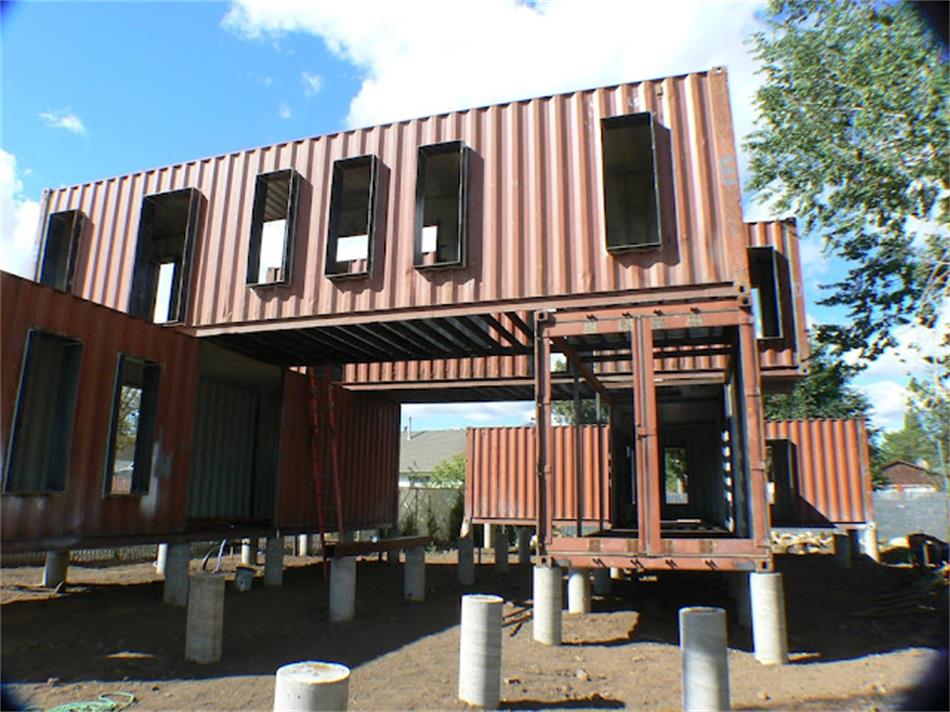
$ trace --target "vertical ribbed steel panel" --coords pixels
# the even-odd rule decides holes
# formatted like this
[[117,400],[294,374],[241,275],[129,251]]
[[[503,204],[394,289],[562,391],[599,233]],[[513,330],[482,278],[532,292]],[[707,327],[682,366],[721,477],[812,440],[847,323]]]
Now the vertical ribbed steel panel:
[[873,521],[872,490],[868,438],[863,419],[814,419],[810,420],[765,421],[766,439],[787,439],[795,444],[797,455],[797,480],[799,499],[795,511],[795,522],[803,524],[847,524]]
[[[273,145],[51,191],[47,211],[80,208],[91,220],[81,248],[76,282],[81,296],[124,311],[127,307],[142,196],[191,186],[207,198],[195,251],[189,325],[206,326],[262,320],[364,313],[493,301],[747,281],[732,124],[725,69],[520,101]],[[655,111],[659,122],[671,131],[672,174],[660,178],[673,186],[676,233],[661,249],[610,255],[605,251],[600,119],[647,110]],[[469,266],[459,270],[420,272],[412,267],[417,146],[459,139],[472,148],[478,169],[473,175]],[[332,161],[369,153],[378,155],[392,173],[386,211],[385,248],[369,279],[332,281],[323,276]],[[293,168],[303,177],[292,270],[293,283],[285,287],[249,289],[244,282],[255,179],[262,172]]]
[[[529,426],[519,427],[471,428],[467,431],[466,517],[476,521],[490,521],[514,523],[535,521],[536,515],[535,428]],[[606,426],[581,426],[581,466],[583,495],[583,520],[593,524],[610,518],[609,488],[603,485],[609,481],[610,445],[610,429]],[[576,489],[575,426],[558,426],[553,429],[554,475],[554,520],[563,522],[574,521],[577,512]]]
[[[396,521],[398,486],[398,460],[400,413],[399,404],[374,396],[353,393],[335,387],[333,397],[335,411],[338,464],[342,495],[344,524],[347,529],[366,528],[390,525]],[[308,385],[306,376],[296,371],[288,371],[285,376],[281,423],[276,527],[317,530],[316,490],[311,466]],[[333,492],[325,489],[326,512],[332,512]],[[332,517],[325,522],[329,531],[335,526]],[[329,444],[322,441],[322,448]]]
[[[33,328],[73,338],[83,343],[77,404],[65,492],[46,496],[1,495],[2,537],[5,542],[121,535],[133,536],[157,532],[175,532],[184,530],[188,464],[191,456],[191,431],[197,369],[197,341],[173,330],[148,323],[6,273],[0,273],[0,295],[3,312],[0,328],[0,431],[4,460],[9,454],[11,429],[27,332]],[[157,362],[161,368],[155,434],[158,456],[153,462],[153,472],[147,496],[103,496],[103,479],[117,361],[119,352]]]

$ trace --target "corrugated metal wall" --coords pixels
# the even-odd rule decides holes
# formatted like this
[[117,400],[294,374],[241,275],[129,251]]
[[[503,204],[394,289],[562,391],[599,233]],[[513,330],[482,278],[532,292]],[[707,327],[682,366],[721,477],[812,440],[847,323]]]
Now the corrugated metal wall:
[[[398,489],[398,464],[400,405],[383,398],[349,392],[344,389],[334,388],[334,404],[336,408],[337,440],[344,523],[347,529],[372,528],[391,525],[396,521]],[[288,370],[285,380],[280,447],[279,475],[276,526],[284,528],[306,528],[316,532],[317,517],[315,488],[310,462],[310,427],[308,417],[308,385],[305,375]],[[332,492],[326,491],[326,497],[332,503]],[[332,504],[328,504],[327,511],[333,511]]]
[[787,439],[795,444],[797,451],[797,479],[799,500],[797,504],[795,521],[803,524],[842,523],[857,523],[873,521],[873,504],[868,439],[864,421],[860,419],[816,419],[812,420],[765,421],[766,439]]
[[[340,315],[560,295],[575,295],[748,280],[733,130],[725,69],[717,70],[509,103],[268,146],[51,191],[45,213],[78,207],[90,218],[79,252],[76,289],[81,296],[118,309],[127,309],[142,197],[154,193],[194,186],[207,198],[196,246],[188,325],[218,325],[267,319]],[[671,133],[676,236],[661,249],[608,255],[605,248],[601,154],[601,118],[651,110]],[[412,268],[417,148],[421,145],[460,139],[473,149],[470,198],[469,265],[464,269],[425,273]],[[335,159],[376,153],[391,172],[385,211],[384,248],[370,278],[335,282],[323,276],[332,166]],[[293,167],[302,177],[291,282],[287,287],[248,289],[245,278],[255,180],[260,173]],[[670,184],[670,175],[660,175],[661,186]]]
[[[537,517],[535,457],[536,443],[534,427],[470,428],[467,433],[467,461],[465,506],[466,516],[476,521],[518,522],[533,522]],[[605,426],[582,426],[581,466],[583,490],[583,520],[592,523],[610,519],[609,465],[610,461],[610,428]],[[553,461],[558,473],[554,495],[554,520],[572,520],[576,515],[576,469],[574,427],[560,426],[554,428]]]
[[[188,467],[191,450],[192,411],[197,379],[197,341],[170,329],[156,326],[6,273],[0,273],[0,296],[4,310],[0,328],[2,359],[0,363],[0,429],[4,459],[9,456],[10,434],[27,334],[31,327],[73,338],[83,343],[77,406],[65,492],[46,496],[1,495],[2,537],[5,543],[56,538],[66,541],[82,537],[183,531]],[[152,361],[161,365],[155,434],[158,456],[154,458],[149,493],[144,496],[103,496],[103,479],[118,352]]]

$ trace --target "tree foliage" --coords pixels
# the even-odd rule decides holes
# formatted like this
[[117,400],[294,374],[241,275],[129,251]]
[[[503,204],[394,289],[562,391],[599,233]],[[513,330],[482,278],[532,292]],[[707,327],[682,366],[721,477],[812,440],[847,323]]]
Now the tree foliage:
[[893,327],[915,320],[931,325],[948,278],[948,231],[950,227],[950,76],[945,56],[909,3],[829,0],[771,0],[768,13],[769,31],[756,34],[751,44],[765,81],[755,97],[760,118],[746,145],[751,155],[751,188],[781,212],[797,215],[806,230],[824,234],[826,252],[849,261],[847,278],[825,287],[832,291],[821,303],[846,307],[848,324],[822,326],[819,337],[871,359],[893,343]]
[[434,467],[429,481],[432,485],[442,487],[459,487],[464,484],[466,467],[466,455],[462,452],[452,457],[437,463]]
[[808,374],[795,385],[789,394],[766,394],[762,400],[765,419],[845,418],[866,417],[870,409],[867,399],[855,388],[849,384],[855,369],[829,353],[828,345],[813,341]]
[[[597,399],[583,398],[580,401],[579,416],[579,424],[583,425],[598,424],[605,424],[609,422],[609,414],[607,405],[602,403],[598,406]],[[555,424],[570,425],[577,423],[578,418],[575,418],[574,401],[552,401],[552,419]],[[554,365],[554,372],[567,372],[567,365],[565,360],[559,359]]]

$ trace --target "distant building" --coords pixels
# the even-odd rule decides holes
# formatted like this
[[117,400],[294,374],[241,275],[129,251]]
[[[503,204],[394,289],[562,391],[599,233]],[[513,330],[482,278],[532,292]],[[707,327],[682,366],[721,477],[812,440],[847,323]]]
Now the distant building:
[[884,466],[881,471],[881,476],[887,483],[883,488],[888,489],[893,489],[929,491],[938,491],[943,489],[943,476],[917,465],[904,461],[896,460]]
[[437,465],[460,454],[464,456],[466,449],[466,433],[464,429],[446,430],[415,431],[404,429],[400,437],[399,466],[399,487],[405,487],[418,483],[424,483],[432,474]]

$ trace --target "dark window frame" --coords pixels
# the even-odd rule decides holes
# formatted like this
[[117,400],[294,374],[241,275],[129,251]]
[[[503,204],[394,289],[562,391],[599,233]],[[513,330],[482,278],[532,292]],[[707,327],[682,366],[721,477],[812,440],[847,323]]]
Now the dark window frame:
[[[655,114],[650,111],[601,118],[601,166],[603,186],[603,211],[605,244],[608,253],[617,254],[634,251],[662,249],[664,242],[664,219],[662,187],[660,183],[661,157],[659,153],[659,144],[658,127]],[[615,189],[614,175],[619,173],[608,169],[607,160],[608,153],[607,142],[608,132],[619,129],[642,127],[645,123],[648,127],[650,137],[649,154],[650,166],[652,174],[652,215],[655,239],[650,241],[632,242],[629,237],[625,240],[612,238],[610,226],[610,216],[615,212],[610,206],[622,198]]]
[[[199,230],[201,202],[203,197],[198,189],[191,187],[146,195],[142,200],[135,257],[128,309],[129,314],[160,325],[176,325],[185,322],[191,295],[191,273],[194,249]],[[176,266],[176,277],[172,289],[168,321],[154,322],[154,310],[158,292],[159,265],[167,261],[167,255],[156,254],[151,233],[154,227],[152,217],[157,203],[188,194],[187,214],[181,250]]]
[[[434,144],[418,146],[417,153],[413,267],[420,271],[451,268],[464,268],[467,264],[468,218],[469,168],[471,150],[461,139]],[[423,230],[425,219],[426,183],[426,170],[428,161],[433,157],[456,152],[459,156],[458,227],[455,238],[457,247],[456,259],[439,260],[426,265],[422,252]]]
[[[86,215],[78,208],[51,213],[47,216],[39,258],[37,262],[36,281],[46,286],[65,292],[72,292],[79,249],[86,222]],[[65,232],[65,247],[62,264],[52,264],[51,240],[54,221],[68,220],[68,227]]]
[[[372,272],[378,224],[378,214],[380,199],[380,184],[381,162],[376,155],[369,154],[351,158],[336,160],[333,165],[330,206],[329,211],[327,245],[324,274],[331,279],[359,278],[368,276]],[[352,269],[353,261],[341,261],[336,258],[342,209],[340,204],[343,186],[342,185],[344,174],[350,168],[363,167],[368,165],[370,169],[369,194],[367,208],[367,230],[368,239],[365,269],[359,270]]]
[[758,302],[755,306],[757,323],[761,328],[762,335],[757,335],[758,341],[784,341],[788,335],[785,328],[786,313],[791,307],[790,295],[788,287],[790,278],[788,263],[777,249],[771,246],[747,247],[750,284],[759,294]]
[[[255,186],[249,242],[246,278],[246,285],[250,288],[263,288],[289,285],[292,280],[292,269],[301,176],[293,167],[259,174],[255,177]],[[280,279],[272,281],[262,281],[258,278],[259,274],[265,212],[267,207],[267,185],[269,181],[288,177],[288,191],[285,215],[284,245]]]
[[[132,356],[120,352],[118,355],[110,413],[109,431],[105,458],[103,482],[103,497],[145,496],[149,494],[152,468],[152,452],[156,434],[157,417],[161,378],[161,367],[158,363],[139,357]],[[141,398],[139,408],[139,417],[133,456],[133,473],[128,493],[112,492],[112,486],[116,455],[116,442],[118,434],[118,419],[123,385],[126,385],[125,373],[126,365],[131,362],[142,368]]]
[[[29,329],[26,337],[3,476],[3,493],[17,496],[58,494],[65,491],[71,467],[71,452],[82,371],[83,343],[78,339],[38,329]],[[41,340],[59,341],[69,352],[64,351],[57,370],[58,379],[54,417],[41,419],[47,437],[41,438],[43,445],[50,453],[42,479],[42,486],[32,487],[30,482],[21,482],[14,474],[14,468],[18,463],[25,419],[35,415],[31,411],[36,407],[28,404],[27,399],[36,393],[28,393],[34,381],[32,377]],[[60,477],[55,478],[50,475],[54,453],[62,464]]]

